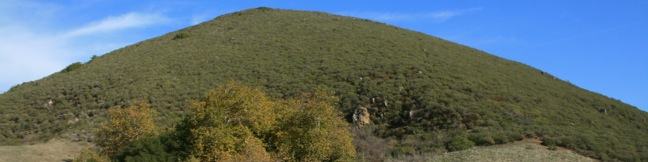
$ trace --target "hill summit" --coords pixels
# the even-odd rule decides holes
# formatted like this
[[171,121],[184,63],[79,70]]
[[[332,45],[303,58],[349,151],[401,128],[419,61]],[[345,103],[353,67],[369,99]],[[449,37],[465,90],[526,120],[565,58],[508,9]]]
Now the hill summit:
[[[223,15],[210,21],[125,47],[111,52],[85,63],[76,63],[61,71],[39,80],[18,85],[0,96],[0,144],[30,143],[57,137],[63,137],[78,140],[91,140],[91,132],[98,122],[105,119],[106,109],[146,100],[159,114],[158,122],[170,124],[180,119],[190,100],[199,98],[212,88],[232,80],[253,86],[259,86],[275,98],[288,98],[316,88],[330,89],[341,99],[337,105],[350,123],[361,116],[363,127],[354,128],[356,146],[361,154],[406,155],[460,150],[476,145],[489,145],[507,143],[525,138],[540,138],[545,145],[566,147],[588,156],[605,160],[648,160],[648,114],[628,104],[582,89],[532,67],[497,57],[478,50],[417,32],[363,19],[313,12],[258,8]],[[385,150],[377,150],[373,146],[384,146]]]

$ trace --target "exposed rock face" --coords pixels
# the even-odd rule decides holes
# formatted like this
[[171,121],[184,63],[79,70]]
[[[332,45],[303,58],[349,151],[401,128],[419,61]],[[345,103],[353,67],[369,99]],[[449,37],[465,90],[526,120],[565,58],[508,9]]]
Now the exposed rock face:
[[371,123],[370,115],[366,107],[360,106],[360,107],[356,109],[353,115],[353,122],[358,126],[362,126],[367,125]]

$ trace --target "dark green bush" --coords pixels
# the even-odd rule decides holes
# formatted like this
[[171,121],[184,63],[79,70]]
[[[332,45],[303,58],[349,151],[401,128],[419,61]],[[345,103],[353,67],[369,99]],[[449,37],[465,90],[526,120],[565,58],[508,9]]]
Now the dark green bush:
[[549,146],[556,146],[558,143],[556,139],[554,138],[546,137],[542,139],[542,145]]
[[70,65],[69,65],[60,72],[65,73],[70,72],[82,67],[84,64],[80,62],[75,62],[77,63],[74,63]]
[[470,134],[469,139],[475,143],[477,145],[484,146],[496,144],[495,140],[492,138],[490,134],[484,133],[479,133],[477,134]]
[[147,138],[135,141],[126,147],[113,158],[113,160],[124,162],[174,162],[179,160],[179,154],[170,142],[167,135],[161,135],[163,136]]
[[171,39],[173,40],[184,39],[189,37],[189,34],[182,32],[181,32],[177,34]]
[[446,145],[446,149],[449,151],[456,151],[468,149],[474,146],[475,144],[474,142],[469,139],[464,135],[460,135],[452,138]]

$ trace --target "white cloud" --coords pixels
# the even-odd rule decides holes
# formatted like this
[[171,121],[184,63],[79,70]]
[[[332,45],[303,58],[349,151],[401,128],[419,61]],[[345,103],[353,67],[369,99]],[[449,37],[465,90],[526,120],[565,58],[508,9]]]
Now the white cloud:
[[[148,27],[168,22],[169,18],[159,14],[149,13],[138,13],[134,12],[117,16],[113,16],[91,22],[77,28],[65,29],[57,31],[45,30],[39,26],[30,25],[28,20],[20,20],[26,15],[12,16],[6,16],[2,19],[17,23],[0,23],[0,63],[0,93],[8,89],[9,87],[26,81],[38,79],[60,70],[69,64],[73,62],[79,61],[80,54],[88,55],[89,52],[93,52],[93,54],[104,53],[126,44],[123,40],[109,40],[97,42],[86,42],[83,38],[92,37],[99,37],[109,35],[126,30],[137,28]],[[0,14],[4,14],[1,10]]]
[[109,32],[131,28],[143,27],[151,25],[163,23],[168,21],[168,18],[158,14],[136,13],[130,13],[114,17],[108,17],[104,19],[70,31],[63,36],[70,37],[88,35]]
[[0,27],[0,33],[3,37],[0,40],[0,69],[2,69],[0,84],[0,92],[8,88],[4,86],[14,85],[23,81],[36,79],[52,73],[62,68],[65,64],[71,50],[64,46],[65,41],[51,36],[43,36],[20,28],[12,27]]
[[467,14],[468,13],[478,11],[483,9],[481,8],[467,8],[469,9],[449,10],[438,11],[428,12],[412,12],[408,13],[400,12],[344,12],[338,12],[338,14],[358,17],[370,19],[380,21],[409,21],[418,20],[416,21],[425,20],[431,20],[435,22],[443,22],[455,17]]

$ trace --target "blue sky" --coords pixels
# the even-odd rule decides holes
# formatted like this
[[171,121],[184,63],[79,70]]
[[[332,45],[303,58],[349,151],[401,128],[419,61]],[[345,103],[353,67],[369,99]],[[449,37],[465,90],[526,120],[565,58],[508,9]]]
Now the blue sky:
[[264,6],[276,8],[323,11],[336,14],[367,18],[422,32],[483,50],[498,56],[524,63],[548,72],[579,86],[634,105],[648,111],[648,0],[604,0],[484,1],[433,0],[419,1],[400,1],[360,0],[356,1],[330,0],[317,2],[307,1],[298,2],[286,0],[230,1],[219,0],[203,1],[172,1],[62,0],[58,1],[0,0],[0,93],[19,83],[41,78],[60,70],[73,62],[86,61],[93,55],[99,55],[124,46],[211,19],[222,14],[249,8]]

